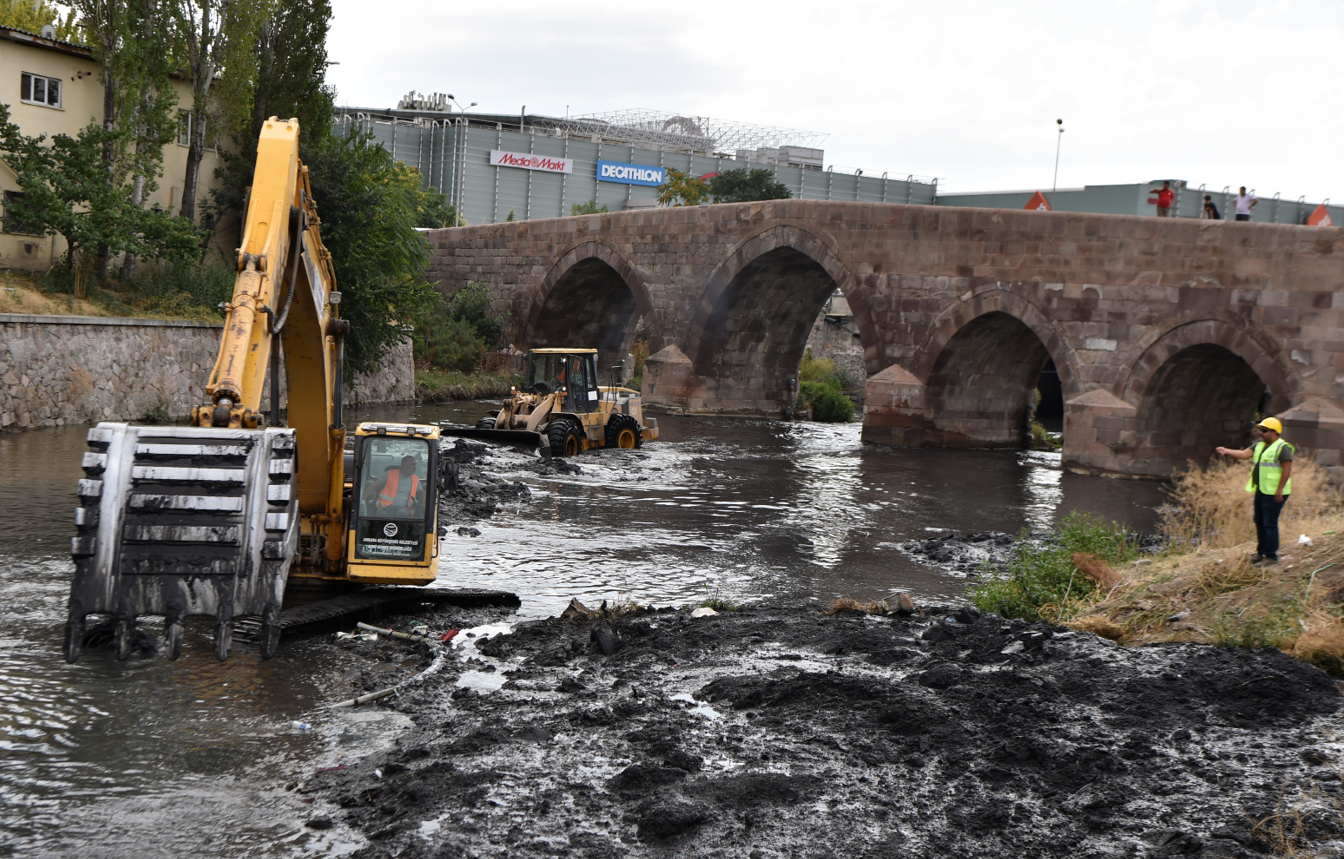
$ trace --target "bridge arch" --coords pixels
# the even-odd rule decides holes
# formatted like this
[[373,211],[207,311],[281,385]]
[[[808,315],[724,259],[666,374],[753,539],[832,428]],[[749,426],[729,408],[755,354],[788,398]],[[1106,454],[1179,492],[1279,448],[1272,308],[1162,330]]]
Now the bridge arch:
[[932,428],[923,435],[923,442],[951,446],[996,447],[1021,447],[1025,440],[1034,397],[1044,371],[1053,364],[1064,401],[1079,391],[1077,358],[1068,343],[1039,307],[1021,296],[1005,290],[993,290],[959,300],[938,317],[920,352],[921,359],[914,369],[914,375],[925,382],[925,403]]
[[1244,446],[1252,440],[1251,428],[1256,412],[1275,413],[1287,410],[1295,399],[1298,378],[1284,362],[1282,351],[1272,339],[1242,319],[1209,318],[1193,320],[1176,319],[1135,347],[1116,386],[1121,397],[1136,407],[1132,447],[1138,459],[1150,464],[1155,473],[1168,473],[1190,461],[1205,462],[1215,446]]
[[551,346],[593,347],[599,350],[599,369],[615,365],[627,355],[640,320],[652,314],[652,302],[642,274],[623,255],[598,237],[576,244],[561,254],[534,291],[519,331],[518,346],[523,349]]
[[774,413],[791,402],[796,393],[793,385],[811,328],[827,299],[838,290],[848,301],[866,353],[870,353],[878,341],[864,293],[836,250],[819,236],[790,223],[775,223],[743,239],[708,275],[704,289],[694,309],[684,342],[693,373],[704,382],[704,408],[712,410],[733,402],[732,410]]

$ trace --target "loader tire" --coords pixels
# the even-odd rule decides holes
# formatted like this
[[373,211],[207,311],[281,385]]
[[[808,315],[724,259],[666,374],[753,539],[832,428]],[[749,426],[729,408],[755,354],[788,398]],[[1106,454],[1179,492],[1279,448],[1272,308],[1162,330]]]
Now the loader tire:
[[582,449],[582,442],[578,428],[567,419],[551,422],[547,429],[547,433],[552,457],[575,457]]
[[605,435],[605,446],[609,448],[634,449],[641,447],[642,437],[638,423],[633,417],[626,415],[613,415],[607,424]]
[[475,428],[480,429],[494,429],[496,425],[496,418],[486,417],[477,421]]

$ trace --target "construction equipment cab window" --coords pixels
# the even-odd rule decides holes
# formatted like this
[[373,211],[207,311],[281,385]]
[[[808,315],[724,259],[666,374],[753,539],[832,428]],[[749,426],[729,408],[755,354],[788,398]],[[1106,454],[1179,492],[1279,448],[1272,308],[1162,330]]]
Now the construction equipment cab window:
[[525,382],[525,390],[530,393],[547,394],[562,390],[566,390],[562,411],[577,412],[586,412],[594,409],[599,398],[596,374],[592,355],[571,355],[533,352],[529,361]]
[[424,556],[427,519],[432,489],[429,473],[430,451],[426,440],[409,438],[371,436],[362,439],[362,457],[357,470],[361,477],[359,491],[358,520],[355,524],[356,558],[372,560],[403,560],[420,559]]

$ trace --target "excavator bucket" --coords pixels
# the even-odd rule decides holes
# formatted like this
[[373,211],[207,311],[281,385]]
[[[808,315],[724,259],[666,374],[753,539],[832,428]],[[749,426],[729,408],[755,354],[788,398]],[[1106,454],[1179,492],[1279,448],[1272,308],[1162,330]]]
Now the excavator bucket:
[[294,485],[295,434],[290,428],[256,430],[134,426],[102,422],[88,433],[89,452],[84,454],[72,554],[76,567],[70,594],[66,646],[67,661],[78,659],[89,613],[112,616],[118,659],[129,656],[138,615],[164,616],[169,658],[180,655],[184,617],[206,615],[215,618],[215,652],[220,661],[228,657],[234,619],[246,615],[259,615],[262,621],[261,648],[264,659],[273,655],[279,638],[279,612],[290,563],[297,550],[299,518]]

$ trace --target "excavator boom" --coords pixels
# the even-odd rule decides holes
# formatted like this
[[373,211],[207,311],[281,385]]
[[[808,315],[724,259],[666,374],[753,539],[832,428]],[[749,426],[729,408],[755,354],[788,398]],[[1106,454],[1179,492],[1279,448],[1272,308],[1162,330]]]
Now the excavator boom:
[[[263,128],[238,259],[238,278],[227,312],[219,353],[205,391],[211,400],[193,409],[191,427],[143,427],[103,422],[89,432],[72,553],[76,568],[70,595],[66,659],[78,659],[88,614],[112,616],[119,658],[127,657],[137,616],[163,615],[169,654],[175,659],[181,648],[183,618],[200,614],[215,618],[215,655],[227,658],[235,616],[260,615],[262,656],[273,654],[279,637],[278,615],[292,566],[323,579],[344,575],[344,428],[341,415],[342,348],[348,324],[335,316],[339,302],[304,167],[298,157],[299,123],[271,118]],[[288,426],[276,427],[279,363],[281,353],[288,385]],[[272,387],[270,420],[260,410],[268,370]]]

